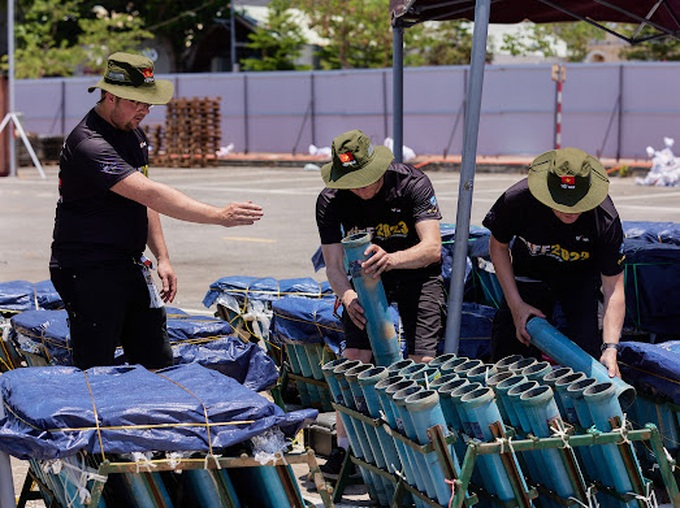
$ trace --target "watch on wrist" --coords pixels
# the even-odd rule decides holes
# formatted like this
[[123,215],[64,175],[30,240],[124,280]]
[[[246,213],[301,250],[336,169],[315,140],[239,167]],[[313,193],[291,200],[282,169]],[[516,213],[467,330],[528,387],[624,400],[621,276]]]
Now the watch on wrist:
[[601,346],[601,351],[603,354],[605,350],[610,349],[614,349],[618,352],[620,349],[620,347],[618,343],[612,343],[604,342]]

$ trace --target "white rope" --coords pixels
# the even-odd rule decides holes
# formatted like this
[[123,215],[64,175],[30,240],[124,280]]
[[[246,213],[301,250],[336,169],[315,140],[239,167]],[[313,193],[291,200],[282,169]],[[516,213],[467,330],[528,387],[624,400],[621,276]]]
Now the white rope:
[[573,497],[569,497],[567,500],[575,503],[579,506],[586,508],[599,508],[600,505],[596,497],[596,491],[594,485],[590,485],[587,489],[585,493],[587,504]]
[[550,426],[551,432],[553,436],[558,438],[563,442],[562,448],[567,449],[571,448],[569,443],[569,439],[568,428],[564,424],[561,418],[557,418],[550,423],[555,424]]
[[153,469],[157,467],[151,460],[151,455],[141,452],[132,452],[131,455],[132,459],[135,463],[136,473],[139,474],[141,469],[146,472],[151,473]]
[[221,465],[218,459],[222,456],[220,455],[210,454],[206,454],[205,458],[204,459],[204,468],[205,470],[209,469],[209,464],[210,460],[213,460],[215,464],[217,469],[221,469]]
[[628,427],[627,416],[624,412],[620,427],[616,429],[611,429],[616,433],[620,435],[622,439],[622,444],[629,444],[630,442],[627,436],[628,434]]
[[642,502],[645,507],[652,508],[658,508],[658,502],[656,498],[656,495],[651,482],[647,482],[645,488],[646,492],[645,495],[638,494],[634,493],[632,494],[635,499]]
[[[514,455],[515,451],[512,444],[512,437],[504,438],[498,437],[495,441],[500,444],[500,449],[499,453],[501,454],[508,453],[508,452]],[[506,452],[505,447],[507,443],[508,449]]]

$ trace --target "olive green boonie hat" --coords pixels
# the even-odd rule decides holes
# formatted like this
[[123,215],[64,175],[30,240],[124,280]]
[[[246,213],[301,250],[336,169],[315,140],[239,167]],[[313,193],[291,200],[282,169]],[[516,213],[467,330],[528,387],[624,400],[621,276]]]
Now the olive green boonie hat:
[[374,146],[366,135],[359,130],[351,130],[336,137],[332,143],[332,161],[321,168],[321,175],[326,187],[340,189],[355,189],[368,186],[376,182],[383,176],[394,157],[391,151],[385,146]]
[[116,52],[108,57],[106,75],[95,85],[87,89],[89,93],[93,92],[97,88],[107,91],[120,98],[151,104],[165,104],[171,100],[174,92],[174,86],[170,80],[156,80],[154,76],[154,64],[149,58],[139,55],[121,52]]
[[528,183],[531,194],[542,203],[551,208],[564,213],[581,213],[595,208],[601,204],[608,195],[609,181],[605,168],[596,158],[577,148],[565,148],[546,152],[534,159],[529,168]]

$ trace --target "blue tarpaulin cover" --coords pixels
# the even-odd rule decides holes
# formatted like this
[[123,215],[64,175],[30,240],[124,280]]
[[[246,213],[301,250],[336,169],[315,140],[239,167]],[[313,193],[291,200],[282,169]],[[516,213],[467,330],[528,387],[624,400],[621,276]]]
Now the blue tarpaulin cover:
[[619,356],[619,363],[623,380],[636,387],[640,392],[654,397],[658,397],[676,404],[680,404],[680,343],[676,341],[669,341],[665,343],[653,344],[634,341],[622,341]]
[[293,437],[298,430],[315,420],[319,412],[309,409],[287,413],[271,402],[227,376],[195,363],[167,368],[153,373],[139,366],[97,367],[84,371],[71,367],[31,367],[16,369],[0,375],[0,393],[4,402],[5,416],[0,421],[0,450],[22,459],[46,460],[69,456],[81,451],[97,454],[116,454],[153,451],[168,452],[196,452],[217,454],[222,450],[245,441],[272,428],[278,428],[288,437]]
[[344,337],[341,321],[334,313],[335,298],[307,299],[292,297],[285,297],[272,304],[273,315],[270,327],[270,340],[275,343],[282,344],[293,341],[297,342],[327,344],[335,354],[339,354]]
[[34,283],[22,280],[14,280],[0,283],[0,312],[20,312],[28,310],[43,309],[58,309],[63,307],[63,303],[59,295],[56,291],[51,281],[47,280]]
[[[259,391],[270,387],[278,381],[278,371],[275,363],[265,352],[254,343],[244,342],[236,337],[228,335],[233,331],[227,322],[210,317],[189,315],[178,309],[168,308],[167,327],[175,364],[194,362],[219,371],[235,379],[251,389]],[[72,359],[66,310],[53,311],[26,311],[11,317],[11,337],[17,344],[20,351],[41,356],[49,363],[56,365],[72,365]],[[116,361],[123,365],[125,359],[121,348],[116,355]]]
[[204,306],[210,308],[221,294],[226,293],[242,301],[248,299],[268,302],[277,300],[285,296],[293,295],[310,298],[319,298],[332,294],[332,290],[327,282],[318,282],[311,278],[293,278],[287,279],[261,278],[246,276],[226,276],[212,283],[209,290],[203,300]]
[[677,304],[680,300],[680,286],[677,282],[680,278],[680,225],[666,222],[623,222],[625,236],[624,245],[625,256],[626,325],[642,331],[654,333],[667,338],[680,336],[680,312]]
[[[276,343],[296,342],[315,343],[326,343],[337,355],[343,346],[344,334],[340,319],[333,313],[334,299],[330,298],[316,300],[288,297],[273,303],[273,316],[270,329],[270,339]],[[496,312],[495,308],[475,303],[463,302],[460,338],[458,355],[474,358],[486,358],[490,353],[490,337],[492,320]],[[394,321],[395,329],[399,330],[399,317],[394,307],[389,307]]]

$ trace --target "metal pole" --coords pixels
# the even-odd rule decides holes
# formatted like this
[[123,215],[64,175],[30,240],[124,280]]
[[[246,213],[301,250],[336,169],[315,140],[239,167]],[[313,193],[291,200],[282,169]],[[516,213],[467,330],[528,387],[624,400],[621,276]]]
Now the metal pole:
[[403,39],[404,31],[403,24],[400,18],[395,21],[393,28],[393,134],[393,152],[396,162],[403,162]]
[[468,87],[463,150],[460,177],[452,270],[450,285],[445,343],[445,353],[457,353],[459,344],[467,254],[476,158],[479,125],[481,113],[481,104],[486,52],[486,48],[491,0],[476,0],[469,83]]
[[[14,22],[14,0],[9,0],[7,3],[8,8],[7,21],[8,57],[8,114],[15,114],[14,80],[15,82],[15,53]],[[9,176],[17,176],[16,155],[16,144],[12,125],[8,123],[9,149],[9,157],[10,167]]]
[[621,160],[621,153],[623,133],[623,104],[624,82],[624,69],[623,65],[619,65],[619,92],[617,102],[618,100],[617,125],[617,135],[616,158],[617,163]]
[[[15,508],[16,505],[11,464],[9,455],[4,452],[0,451],[0,508]],[[0,419],[4,418],[4,408],[1,393],[0,396]],[[12,3],[12,0],[8,3]]]
[[235,6],[234,4],[235,0],[230,0],[230,50],[231,68],[232,72],[239,72],[239,65],[237,59],[236,44],[236,34],[235,11]]

